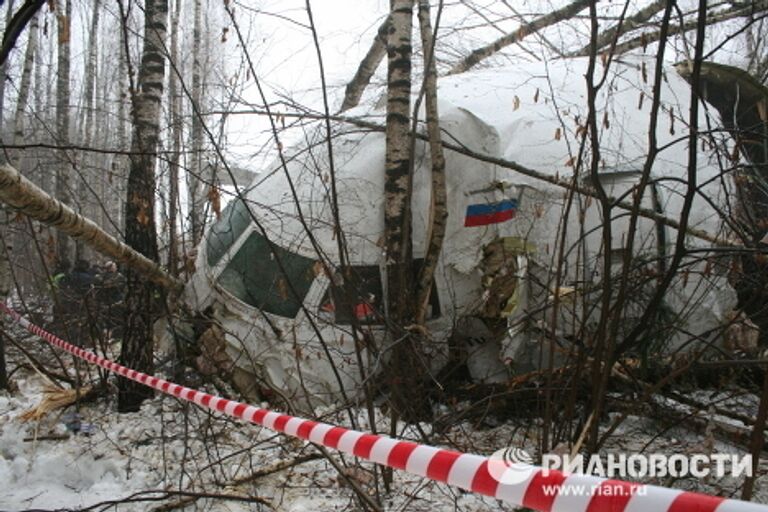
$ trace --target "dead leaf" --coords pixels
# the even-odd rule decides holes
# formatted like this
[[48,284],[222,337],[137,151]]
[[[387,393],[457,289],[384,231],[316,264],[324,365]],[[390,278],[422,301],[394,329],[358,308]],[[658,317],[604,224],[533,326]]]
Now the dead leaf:
[[227,41],[227,36],[229,29],[228,27],[223,27],[222,30],[221,39],[221,43],[226,43]]
[[515,94],[513,101],[513,111],[515,111],[519,109],[520,105],[520,100],[518,96],[516,95]]
[[217,220],[221,217],[221,200],[220,193],[217,187],[211,186],[208,192],[208,200],[210,201],[211,207],[215,215]]
[[610,123],[609,118],[607,110],[605,113],[604,111],[603,122],[603,126],[605,129],[609,129],[610,127]]
[[566,161],[565,166],[569,167],[573,167],[575,162],[575,158],[576,157],[572,156]]
[[539,98],[539,94],[540,92],[538,88],[537,88],[533,99],[534,103],[537,103]]
[[645,61],[643,61],[641,65],[641,69],[642,79],[643,83],[647,83],[648,79],[647,67]]
[[561,129],[562,128],[558,127],[555,132],[554,138],[558,141],[561,140]]
[[637,108],[639,109],[637,110],[642,110],[643,106],[644,98],[645,96],[643,91],[641,91],[640,94]]

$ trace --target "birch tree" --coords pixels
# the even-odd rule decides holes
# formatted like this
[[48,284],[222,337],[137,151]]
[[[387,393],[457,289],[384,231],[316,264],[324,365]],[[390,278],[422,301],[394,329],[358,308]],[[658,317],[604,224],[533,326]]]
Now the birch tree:
[[[58,43],[58,58],[56,88],[56,134],[58,144],[62,149],[69,145],[70,140],[69,129],[70,119],[69,108],[71,95],[70,90],[70,36],[72,7],[71,0],[64,0],[58,7],[64,10],[57,13]],[[56,175],[56,196],[65,204],[71,204],[68,156],[66,148],[59,151],[59,158]],[[71,243],[68,237],[58,231],[57,242],[57,258],[59,262],[70,261]]]
[[410,204],[412,192],[410,125],[412,48],[413,0],[396,0],[392,3],[391,26],[387,43],[388,65],[386,146],[385,169],[385,241],[387,264],[387,289],[388,321],[394,345],[392,349],[393,378],[391,383],[394,409],[407,419],[417,418],[423,413],[425,398],[418,383],[423,372],[418,355],[420,351],[416,338],[403,328],[413,323],[412,277],[411,210]]
[[[179,90],[177,73],[170,73],[169,80],[169,97],[170,109],[169,113],[171,128],[172,150],[169,165],[169,188],[168,211],[169,242],[168,249],[168,267],[172,275],[177,275],[179,263],[179,255],[177,231],[177,215],[179,204],[179,173],[182,137],[183,137],[181,94]],[[179,20],[181,9],[181,1],[177,0],[171,16],[170,47],[170,57],[177,67],[181,65],[178,58],[179,52]]]
[[192,101],[194,105],[191,123],[191,163],[188,175],[188,183],[190,203],[190,220],[193,245],[197,245],[201,238],[204,225],[204,207],[205,201],[204,184],[202,178],[203,167],[202,158],[202,142],[203,138],[202,121],[195,112],[201,112],[203,97],[201,47],[202,37],[201,0],[194,0],[192,48],[193,59],[192,70]]
[[[165,57],[164,50],[167,30],[168,0],[145,0],[144,43],[138,77],[138,91],[133,97],[132,113],[133,125],[130,162],[125,213],[125,234],[127,244],[154,262],[159,260],[155,219],[155,173],[156,155],[159,139],[159,126],[165,69]],[[124,365],[148,373],[152,373],[153,363],[153,342],[152,338],[153,306],[157,299],[155,286],[130,269],[127,275],[126,309],[127,313],[125,333],[120,358]],[[144,399],[151,397],[153,393],[150,388],[126,379],[119,379],[118,410],[122,412],[137,411]]]

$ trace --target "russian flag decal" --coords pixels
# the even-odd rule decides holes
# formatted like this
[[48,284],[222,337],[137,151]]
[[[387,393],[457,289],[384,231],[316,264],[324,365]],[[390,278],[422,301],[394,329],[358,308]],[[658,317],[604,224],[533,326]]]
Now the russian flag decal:
[[517,206],[517,199],[509,199],[498,202],[482,204],[468,205],[465,218],[465,227],[481,226],[504,222],[515,217]]

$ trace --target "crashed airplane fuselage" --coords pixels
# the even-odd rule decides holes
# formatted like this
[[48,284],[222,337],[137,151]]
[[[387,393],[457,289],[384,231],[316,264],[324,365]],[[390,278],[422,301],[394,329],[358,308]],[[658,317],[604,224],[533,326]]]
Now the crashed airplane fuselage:
[[[608,251],[617,273],[625,262],[630,214],[624,207],[613,207],[611,247],[604,246],[601,211],[593,198],[515,171],[494,158],[535,169],[564,183],[592,188],[588,170],[593,151],[584,142],[587,109],[585,74],[588,61],[577,59],[468,73],[440,80],[439,107],[443,140],[456,149],[446,150],[447,230],[426,321],[430,341],[426,350],[435,371],[447,362],[450,344],[460,343],[469,354],[468,369],[477,380],[497,380],[537,366],[547,328],[555,319],[554,339],[585,338],[595,317],[605,271],[604,256]],[[187,288],[187,301],[218,320],[230,362],[291,398],[310,396],[313,403],[333,401],[342,395],[354,397],[363,377],[385,369],[388,343],[385,330],[384,177],[385,135],[347,123],[336,123],[332,139],[340,222],[351,271],[346,279],[341,278],[324,129],[319,125],[305,132],[304,142],[285,151],[286,167],[280,161],[263,170],[206,235],[198,255],[196,273]],[[630,204],[648,153],[653,64],[639,61],[612,64],[597,100],[600,129],[599,182],[609,195]],[[661,83],[661,113],[656,131],[660,149],[640,206],[665,218],[680,220],[689,162],[686,134],[690,87],[669,67]],[[700,272],[705,260],[685,262],[686,278],[676,279],[665,297],[665,309],[675,316],[678,329],[665,335],[670,343],[683,343],[715,327],[734,300],[726,279],[715,271]],[[677,230],[645,216],[637,222],[631,260],[639,284],[631,290],[632,300],[641,309],[653,276],[662,273],[677,238]],[[689,226],[716,235],[722,234],[721,208],[727,190],[711,144],[698,147],[697,170],[698,187]],[[424,254],[430,204],[431,164],[427,145],[419,139],[415,144],[412,211],[414,266]],[[384,112],[359,109],[348,114],[383,123]],[[355,344],[351,323],[359,324],[365,342]],[[712,243],[688,236],[689,247],[709,247]],[[629,323],[633,308],[625,308]],[[555,277],[560,259],[560,279]]]

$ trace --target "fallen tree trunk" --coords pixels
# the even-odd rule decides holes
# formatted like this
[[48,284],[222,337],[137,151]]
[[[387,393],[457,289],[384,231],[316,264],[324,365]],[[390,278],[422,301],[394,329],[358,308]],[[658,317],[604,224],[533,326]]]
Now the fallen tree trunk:
[[58,229],[76,240],[81,240],[98,252],[135,271],[151,281],[173,292],[179,292],[184,284],[166,272],[157,264],[108,234],[92,221],[78,214],[69,207],[54,198],[25,178],[15,169],[7,165],[0,165],[0,200],[28,217]]

